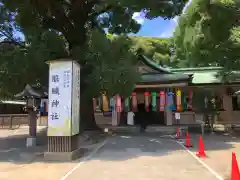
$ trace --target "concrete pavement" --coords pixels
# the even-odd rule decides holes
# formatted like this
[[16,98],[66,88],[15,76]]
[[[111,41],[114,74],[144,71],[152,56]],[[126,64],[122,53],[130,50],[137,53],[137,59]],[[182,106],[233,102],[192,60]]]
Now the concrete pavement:
[[[199,160],[194,156],[198,146],[198,135],[191,134],[191,141],[194,147],[190,149],[192,152],[185,151],[181,145],[181,141],[177,142],[168,136],[162,136],[155,134],[149,133],[134,135],[126,135],[111,136],[107,137],[105,145],[98,143],[90,146],[86,145],[91,153],[86,156],[82,159],[77,161],[61,163],[57,162],[47,162],[40,156],[34,155],[37,149],[29,149],[23,148],[25,134],[23,130],[19,129],[8,134],[4,132],[0,138],[0,180],[16,179],[21,180],[25,179],[44,180],[73,180],[77,179],[88,180],[119,180],[125,178],[126,180],[136,178],[140,180],[156,180],[160,179],[173,180],[177,179],[196,180],[213,180],[215,179],[222,180],[230,177],[231,156],[231,152],[235,151],[240,163],[240,137],[217,135],[204,136],[205,147],[208,158]],[[43,151],[41,145],[39,151]],[[83,146],[85,143],[79,143]],[[15,135],[10,136],[11,133]],[[30,150],[34,152],[27,152]],[[216,172],[215,176],[213,172]]]
[[65,176],[60,180],[75,180],[79,179],[88,180],[123,180],[121,179],[130,180],[136,179],[139,180],[191,180],[217,180],[216,176],[215,176],[187,152],[178,144],[170,138],[151,137],[143,136],[116,136],[107,139],[106,144],[101,148],[86,161],[79,164]]

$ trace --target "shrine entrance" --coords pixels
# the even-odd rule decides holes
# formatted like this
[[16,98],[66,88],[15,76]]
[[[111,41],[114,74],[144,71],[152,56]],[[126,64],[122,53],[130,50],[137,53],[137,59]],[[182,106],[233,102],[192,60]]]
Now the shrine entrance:
[[164,111],[162,112],[155,111],[157,112],[155,112],[151,110],[151,106],[149,112],[147,112],[145,108],[145,104],[143,103],[139,103],[138,106],[138,110],[139,111],[135,112],[135,125],[140,125],[138,124],[143,123],[147,125],[165,125],[165,115]]

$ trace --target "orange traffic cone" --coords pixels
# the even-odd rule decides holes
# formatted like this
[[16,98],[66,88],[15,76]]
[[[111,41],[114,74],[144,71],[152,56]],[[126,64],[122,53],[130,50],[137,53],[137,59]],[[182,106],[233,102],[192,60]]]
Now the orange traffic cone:
[[185,147],[189,148],[194,146],[191,145],[190,139],[190,135],[187,131],[186,138]]
[[203,140],[201,135],[199,138],[199,145],[198,149],[199,149],[197,153],[195,154],[199,157],[207,157],[205,152],[204,149],[204,145]]
[[177,133],[176,131],[175,139],[179,139],[183,137],[180,136],[180,128],[177,128]]
[[231,180],[240,180],[240,176],[239,169],[236,157],[236,155],[233,151],[232,153],[232,160],[231,175]]

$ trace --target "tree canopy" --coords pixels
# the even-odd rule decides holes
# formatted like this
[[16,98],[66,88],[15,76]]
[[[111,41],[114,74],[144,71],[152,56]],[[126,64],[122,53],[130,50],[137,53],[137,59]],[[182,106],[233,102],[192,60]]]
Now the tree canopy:
[[240,21],[240,1],[228,0],[229,1],[214,0],[193,0],[187,9],[185,13],[181,15],[178,21],[178,25],[176,29],[175,29],[173,41],[175,53],[173,60],[183,67],[210,66],[222,66],[226,68],[226,70],[232,69],[239,68],[240,59],[240,43],[239,39]]
[[[123,44],[123,37],[115,41],[110,41],[104,40],[105,34],[105,29],[114,34],[123,35],[131,32],[135,33],[139,30],[140,26],[132,17],[133,13],[139,11],[143,13],[144,17],[149,19],[161,16],[165,18],[170,18],[180,13],[186,1],[179,0],[171,1],[160,1],[155,0],[147,1],[125,0],[117,1],[113,0],[109,1],[95,0],[80,1],[68,0],[57,1],[57,0],[40,1],[36,0],[25,0],[21,1],[15,0],[0,0],[1,11],[0,34],[3,41],[1,51],[2,55],[0,60],[2,69],[1,74],[2,83],[7,91],[17,91],[18,89],[6,84],[8,82],[15,85],[18,84],[23,87],[24,82],[27,83],[40,82],[47,85],[47,79],[45,75],[47,71],[47,67],[44,63],[45,60],[54,59],[70,56],[78,60],[82,67],[83,78],[83,82],[90,79],[94,80],[93,76],[98,77],[103,79],[97,81],[95,77],[95,83],[98,82],[102,88],[108,90],[113,89],[111,86],[117,87],[116,84],[107,83],[107,76],[119,79],[119,75],[117,75],[116,70],[119,65],[112,60],[127,59],[132,58],[132,60],[126,60],[126,62],[131,63],[135,61],[136,57],[136,52],[132,51],[134,45],[137,50],[142,40],[133,36],[132,41],[126,40],[124,47],[126,57],[123,57],[122,52],[118,51],[120,44]],[[169,56],[167,46],[167,41],[161,40],[163,43],[158,44],[155,40],[143,40],[149,44],[154,44],[155,48],[147,49],[148,45],[143,48],[145,53],[158,61],[168,59]],[[25,38],[23,39],[15,37],[16,31],[23,33]],[[161,49],[162,53],[154,53],[152,49]],[[114,65],[116,66],[114,71],[109,69],[107,68]],[[117,84],[126,83],[126,78]],[[6,45],[12,47],[6,49]],[[132,43],[132,47],[128,46]],[[116,53],[120,53],[118,57]],[[126,42],[129,43],[126,47]],[[130,70],[133,67],[129,66]],[[132,82],[132,89],[134,83]],[[115,47],[117,48],[115,53]]]
[[25,0],[21,1],[15,0],[0,0],[10,11],[15,13],[17,22],[21,25],[21,27],[24,32],[37,26],[47,30],[54,30],[61,33],[66,39],[69,44],[70,49],[76,46],[82,45],[86,42],[87,26],[93,28],[97,28],[102,31],[106,27],[110,33],[123,34],[133,32],[137,32],[141,26],[132,18],[133,13],[142,11],[145,17],[151,19],[160,16],[166,18],[170,18],[180,13],[186,1],[182,0],[167,1],[157,0],[142,1],[132,0],[88,0],[84,1],[70,0],[46,0],[42,1],[36,0]]
[[[136,54],[140,54],[144,55],[158,64],[164,66],[172,66],[172,64],[170,60],[172,45],[172,43],[171,38],[159,38],[151,37],[131,36],[125,36],[126,40],[125,41],[126,45],[130,43],[131,45],[130,47],[133,53]],[[120,37],[118,36],[114,36],[110,34],[108,34],[107,37],[111,40],[113,41],[118,39]]]

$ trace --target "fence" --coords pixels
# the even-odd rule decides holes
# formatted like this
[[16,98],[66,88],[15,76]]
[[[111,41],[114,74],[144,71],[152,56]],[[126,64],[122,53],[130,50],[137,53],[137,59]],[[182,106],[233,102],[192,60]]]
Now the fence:
[[27,116],[29,115],[26,114],[0,114],[0,128],[5,129],[15,129],[19,128],[21,124],[28,124],[28,120]]

